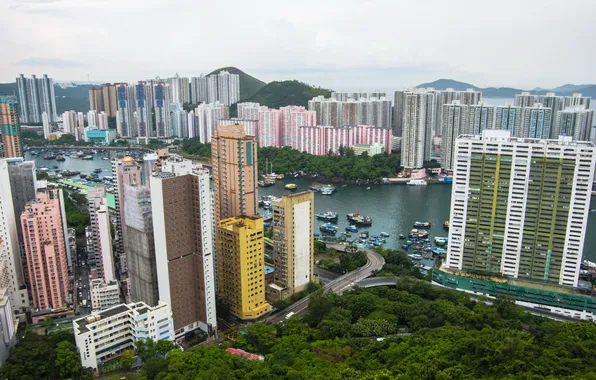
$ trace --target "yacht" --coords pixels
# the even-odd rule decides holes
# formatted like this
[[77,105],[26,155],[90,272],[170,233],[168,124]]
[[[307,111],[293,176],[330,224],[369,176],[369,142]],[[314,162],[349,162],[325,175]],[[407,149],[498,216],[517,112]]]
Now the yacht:
[[407,182],[407,185],[416,186],[426,186],[427,184],[427,182],[423,180],[419,179],[417,180],[411,180]]

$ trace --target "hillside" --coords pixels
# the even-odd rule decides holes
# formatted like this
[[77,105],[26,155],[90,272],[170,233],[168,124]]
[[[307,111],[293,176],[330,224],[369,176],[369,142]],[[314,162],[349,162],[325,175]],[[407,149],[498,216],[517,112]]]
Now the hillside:
[[224,67],[213,71],[206,75],[216,74],[223,70],[230,72],[232,74],[238,74],[240,82],[240,96],[241,102],[245,100],[256,94],[260,89],[266,85],[266,83],[247,74],[235,67]]
[[0,95],[18,95],[16,82],[12,82],[14,83],[0,83]]
[[322,95],[326,97],[330,97],[331,92],[330,90],[312,86],[295,80],[288,81],[273,81],[261,88],[256,94],[249,98],[244,100],[248,102],[256,102],[271,108],[277,108],[289,105],[294,105],[307,107],[309,100],[316,96]]
[[57,114],[60,114],[66,111],[72,110],[85,113],[89,111],[89,89],[94,85],[77,85],[76,87],[62,88],[58,86],[54,86],[56,101]]
[[421,84],[416,87],[421,88],[433,88],[437,90],[444,90],[448,88],[452,88],[457,91],[464,91],[470,88],[477,90],[479,88],[471,84],[450,79],[440,79],[435,81]]

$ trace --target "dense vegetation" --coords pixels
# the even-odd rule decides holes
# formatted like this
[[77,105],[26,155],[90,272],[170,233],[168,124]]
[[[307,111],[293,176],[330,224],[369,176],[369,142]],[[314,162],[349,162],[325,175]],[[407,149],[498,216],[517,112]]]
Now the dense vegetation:
[[180,146],[183,153],[194,157],[203,158],[211,158],[211,144],[204,144],[200,142],[199,138],[192,138],[190,139],[185,139]]
[[324,256],[327,258],[321,258],[318,265],[323,268],[342,274],[352,271],[366,264],[367,260],[367,256],[365,252],[357,250],[357,247],[353,246],[348,247],[345,252],[339,252],[332,248],[328,248],[324,242],[315,239],[315,256]]
[[224,67],[213,71],[207,75],[217,74],[223,70],[230,72],[232,74],[239,74],[240,96],[240,100],[242,101],[249,98],[255,94],[263,87],[267,84],[266,83],[256,78],[249,75],[235,67]]
[[295,80],[290,80],[286,81],[275,81],[269,83],[260,89],[257,93],[242,101],[252,102],[256,102],[271,108],[277,108],[289,105],[294,105],[307,107],[309,100],[316,96],[322,95],[326,97],[330,97],[331,92],[330,90],[312,86]]
[[62,135],[59,139],[51,141],[44,139],[43,134],[39,134],[34,131],[22,131],[23,143],[29,146],[67,146],[71,145],[76,146],[89,146],[93,144],[82,141],[77,141],[74,135],[68,134]]
[[88,210],[86,196],[72,192],[68,192],[64,198],[64,203],[68,228],[69,227],[75,229],[77,236],[83,236],[85,232],[85,227],[90,224],[90,218]]
[[38,335],[29,331],[25,335],[13,349],[9,358],[0,369],[1,378],[9,380],[65,379],[91,379],[91,376],[84,372],[74,342],[74,335],[70,332],[59,332],[48,335]]

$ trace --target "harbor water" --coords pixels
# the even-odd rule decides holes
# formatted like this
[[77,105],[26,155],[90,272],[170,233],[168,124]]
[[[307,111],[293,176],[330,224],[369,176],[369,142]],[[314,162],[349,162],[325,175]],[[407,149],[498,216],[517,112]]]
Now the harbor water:
[[[371,227],[358,227],[358,231],[369,231],[370,235],[378,235],[383,231],[390,235],[386,240],[385,248],[400,249],[402,241],[398,239],[399,234],[407,235],[416,221],[432,223],[432,227],[428,230],[431,241],[436,237],[448,237],[448,231],[443,228],[443,222],[449,219],[449,211],[452,185],[448,184],[434,184],[425,186],[389,185],[348,185],[344,187],[340,184],[332,195],[323,195],[319,192],[315,192],[315,213],[330,211],[338,213],[338,234],[350,225],[346,217],[348,213],[358,212],[364,216],[370,216],[374,219]],[[103,170],[102,175],[111,175],[111,161],[100,159],[108,153],[97,153],[94,160],[88,160],[66,157],[66,161],[44,160],[42,155],[32,156],[26,151],[25,159],[34,159],[38,168],[54,165],[63,170],[75,170],[88,174],[98,167]],[[313,183],[312,180],[298,178],[277,180],[275,185],[258,189],[259,196],[272,195],[280,197],[284,195],[308,190]],[[589,215],[584,250],[584,259],[596,262],[596,212]],[[296,191],[286,190],[284,186],[292,182],[298,186]],[[316,232],[319,232],[319,227],[327,222],[316,219]],[[113,158],[116,152],[109,153]],[[352,234],[353,238],[359,234]]]

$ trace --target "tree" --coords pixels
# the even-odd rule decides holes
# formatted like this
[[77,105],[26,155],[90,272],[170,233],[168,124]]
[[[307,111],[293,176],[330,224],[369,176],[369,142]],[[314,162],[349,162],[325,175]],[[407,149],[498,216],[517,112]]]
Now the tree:
[[156,378],[160,373],[166,372],[167,368],[167,362],[165,358],[158,357],[156,358],[152,358],[147,361],[141,369],[141,375],[143,379],[152,380]]
[[124,350],[120,358],[120,361],[124,369],[130,369],[134,363],[135,362],[135,358],[134,353],[132,350]]
[[59,369],[61,377],[66,378],[75,378],[82,373],[82,368],[79,356],[76,352],[76,347],[71,343],[67,341],[62,341],[57,344],[56,349],[56,365]]
[[116,129],[117,127],[117,118],[114,116],[108,116],[108,128],[111,129]]

